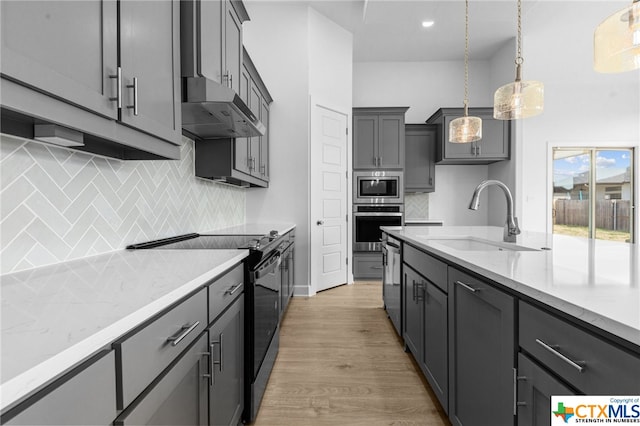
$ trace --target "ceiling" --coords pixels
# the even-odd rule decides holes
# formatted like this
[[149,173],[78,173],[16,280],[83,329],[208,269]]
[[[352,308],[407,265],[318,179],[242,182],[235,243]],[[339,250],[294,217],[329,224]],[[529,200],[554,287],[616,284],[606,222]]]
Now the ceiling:
[[[312,7],[353,34],[353,62],[384,61],[439,61],[462,60],[464,56],[464,24],[465,2],[460,0],[304,0]],[[506,42],[516,36],[517,4],[515,0],[469,0],[470,59],[478,60],[489,59]],[[574,21],[581,3],[586,1],[523,0],[523,32],[526,36],[527,31],[537,30],[548,22],[558,22],[558,14],[564,14],[567,22]],[[630,0],[603,0],[612,13],[629,4]],[[422,28],[422,20],[432,20],[436,23],[430,28]]]

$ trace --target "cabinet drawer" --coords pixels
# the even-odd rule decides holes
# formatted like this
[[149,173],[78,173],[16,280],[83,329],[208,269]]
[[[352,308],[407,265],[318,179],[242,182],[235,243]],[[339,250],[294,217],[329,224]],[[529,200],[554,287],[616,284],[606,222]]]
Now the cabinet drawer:
[[113,423],[116,426],[143,425],[207,425],[207,402],[209,377],[207,333],[205,331],[200,337],[190,348],[183,353],[172,367],[167,369],[144,393],[142,397],[137,400],[123,411]]
[[404,262],[408,264],[414,269],[446,293],[447,291],[447,266],[444,262],[440,261],[429,255],[407,244],[403,244],[403,252]]
[[225,308],[243,292],[244,288],[244,269],[242,263],[212,283],[209,287],[209,323],[219,316]]
[[365,278],[382,279],[383,272],[382,259],[382,253],[361,253],[357,255],[354,253],[353,260],[353,272],[354,278]]
[[133,334],[114,344],[120,364],[118,371],[119,380],[118,399],[118,408],[122,409],[131,403],[151,382],[164,369],[206,328],[207,314],[207,305],[206,288],[202,289],[188,298]]
[[521,301],[519,305],[519,342],[520,346],[573,386],[586,394],[604,395],[627,394],[640,395],[640,358],[633,355],[571,324],[529,304]]
[[116,407],[116,385],[115,356],[113,351],[103,352],[36,394],[31,398],[11,411],[1,419],[0,423],[7,425],[110,425],[117,414]]

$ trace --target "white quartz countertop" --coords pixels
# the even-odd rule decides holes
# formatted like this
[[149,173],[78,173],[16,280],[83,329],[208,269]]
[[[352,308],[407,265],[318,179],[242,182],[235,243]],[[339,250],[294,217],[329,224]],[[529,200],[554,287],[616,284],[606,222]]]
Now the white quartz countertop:
[[[607,241],[523,231],[517,238],[516,245],[535,249],[540,251],[484,250],[470,250],[474,246],[462,243],[456,248],[450,243],[451,239],[466,237],[480,241],[485,240],[502,243],[503,229],[499,227],[424,227],[413,226],[409,227],[382,227],[386,232],[417,247],[474,272],[518,292],[630,342],[640,348],[640,247],[636,244]],[[552,250],[540,250],[544,247]]]
[[241,261],[249,254],[247,250],[124,250],[7,275],[0,276],[1,304],[1,333],[0,408],[4,409],[32,392],[129,331]]
[[200,234],[207,235],[264,235],[269,234],[272,230],[276,230],[281,235],[282,235],[292,230],[297,226],[292,223],[281,222],[283,223],[250,223],[204,232]]

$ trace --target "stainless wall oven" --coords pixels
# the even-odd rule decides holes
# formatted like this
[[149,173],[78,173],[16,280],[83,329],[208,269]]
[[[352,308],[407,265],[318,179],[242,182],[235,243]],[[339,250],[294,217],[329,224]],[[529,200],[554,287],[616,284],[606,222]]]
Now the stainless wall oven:
[[354,205],[353,210],[354,221],[353,222],[353,238],[354,244],[353,248],[354,252],[381,252],[381,239],[382,235],[381,226],[403,226],[404,205],[400,204],[396,205],[386,204],[374,205]]
[[353,199],[353,204],[404,204],[403,195],[404,191],[403,172],[393,171],[355,171],[353,180],[354,184]]

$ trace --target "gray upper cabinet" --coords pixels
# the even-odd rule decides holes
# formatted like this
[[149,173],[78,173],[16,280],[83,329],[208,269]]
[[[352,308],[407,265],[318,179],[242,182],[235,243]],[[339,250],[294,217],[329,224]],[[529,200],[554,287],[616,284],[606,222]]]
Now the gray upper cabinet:
[[250,57],[243,48],[243,60],[241,76],[238,89],[240,97],[265,127],[265,134],[261,136],[228,139],[204,140],[196,142],[196,175],[203,178],[220,180],[237,185],[245,186],[268,187],[269,177],[269,126],[270,104],[273,100]]
[[114,120],[118,118],[117,102],[110,100],[117,96],[117,80],[109,76],[116,76],[118,66],[117,35],[117,6],[115,1],[88,0],[80,2],[58,1],[2,1],[0,5],[2,20],[1,64],[3,76],[65,100]]
[[438,141],[436,147],[436,162],[440,164],[486,164],[510,159],[511,124],[510,120],[497,120],[493,118],[493,108],[469,108],[469,115],[481,117],[483,126],[482,137],[480,141],[472,143],[449,143],[449,128],[450,122],[459,117],[463,116],[463,108],[441,108],[428,118],[426,123],[437,125],[438,133]]
[[232,2],[229,0],[225,0],[225,18],[224,57],[223,68],[224,72],[223,77],[227,82],[228,86],[232,88],[238,94],[240,90],[240,84],[242,65],[242,22],[247,19],[241,19],[236,7],[243,7],[241,2]]
[[117,1],[111,0],[74,2],[52,1],[1,1],[2,39],[2,124],[3,132],[26,138],[34,138],[34,124],[55,124],[82,133],[85,144],[74,149],[125,159],[141,159],[178,158],[181,141],[181,121],[179,71],[179,3],[162,1]]
[[353,169],[400,169],[404,168],[405,122],[405,113],[408,108],[402,107],[398,108],[353,108],[353,125],[354,133],[353,138],[354,150]]
[[419,124],[407,124],[405,127],[405,153],[406,157],[405,162],[405,192],[435,192],[435,162],[437,131],[437,127],[433,125]]
[[515,301],[513,297],[484,282],[449,266],[448,270],[449,334],[449,417],[454,425],[514,425],[514,408],[515,326]]
[[120,53],[122,73],[122,98],[121,122],[167,140],[180,140],[182,131],[181,124],[180,92],[179,31],[180,10],[178,2],[158,1],[154,2],[142,1],[120,1]]

